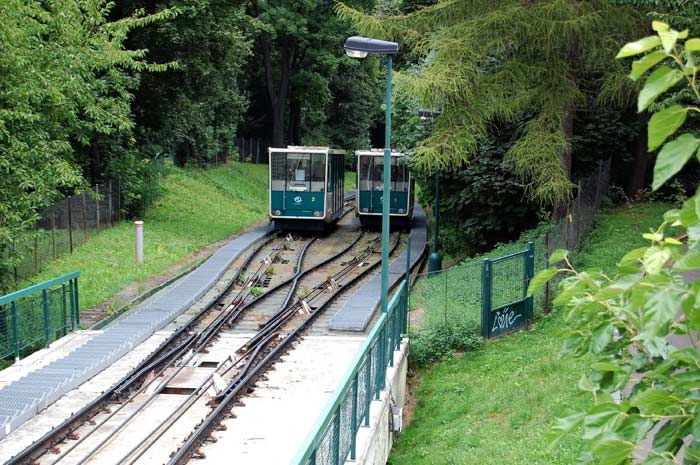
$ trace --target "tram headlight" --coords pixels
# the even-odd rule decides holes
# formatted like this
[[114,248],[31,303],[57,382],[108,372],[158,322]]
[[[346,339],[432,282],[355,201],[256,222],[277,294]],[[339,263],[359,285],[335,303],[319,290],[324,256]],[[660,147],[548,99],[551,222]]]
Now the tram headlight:
[[276,210],[275,209],[274,214],[278,216],[281,215],[281,211],[280,210]]
[[322,213],[321,211],[314,211],[314,216],[316,217],[320,217]]
[[362,208],[362,212],[365,213],[369,212],[368,211],[368,209],[369,208],[366,207]]
[[398,212],[399,214],[403,214],[404,213],[404,209],[399,209]]

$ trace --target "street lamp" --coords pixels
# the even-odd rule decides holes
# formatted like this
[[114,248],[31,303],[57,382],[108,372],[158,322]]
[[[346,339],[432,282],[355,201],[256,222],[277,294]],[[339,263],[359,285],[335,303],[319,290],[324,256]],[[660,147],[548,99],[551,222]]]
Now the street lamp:
[[[435,223],[433,251],[429,257],[429,273],[434,273],[442,270],[442,259],[439,253],[439,219],[440,197],[440,173],[439,169],[436,169],[435,176],[435,189],[434,212]],[[434,118],[440,115],[441,111],[438,109],[419,109],[418,114],[421,120],[425,121],[428,120],[432,123]]]
[[347,39],[344,46],[347,55],[354,58],[365,58],[369,53],[387,55],[387,67],[385,117],[385,139],[383,171],[382,223],[382,253],[381,276],[381,309],[384,314],[388,311],[388,287],[390,222],[389,224],[390,207],[391,148],[390,144],[391,128],[391,97],[392,75],[392,56],[398,52],[399,47],[397,43],[357,36],[353,36]]

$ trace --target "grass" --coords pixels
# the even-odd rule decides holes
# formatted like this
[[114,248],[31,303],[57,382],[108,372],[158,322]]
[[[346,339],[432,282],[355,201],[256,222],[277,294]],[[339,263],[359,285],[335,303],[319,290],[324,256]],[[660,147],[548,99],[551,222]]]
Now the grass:
[[91,238],[76,249],[72,255],[66,255],[47,265],[41,274],[33,277],[33,281],[39,282],[71,271],[80,270],[80,301],[82,309],[90,308],[106,299],[132,282],[137,282],[162,272],[172,265],[181,261],[206,245],[236,233],[266,217],[267,209],[267,165],[234,163],[210,168],[206,170],[186,170],[172,167],[163,181],[163,193],[146,214],[144,220],[145,264],[137,266],[134,260],[134,227],[132,222],[124,222]]
[[663,221],[663,214],[674,207],[671,203],[657,202],[646,202],[629,205],[621,205],[603,214],[589,237],[585,248],[574,256],[577,265],[592,268],[599,268],[607,272],[614,272],[617,261],[627,252],[635,248],[642,247],[650,243],[642,238],[642,234],[658,228]]
[[345,171],[344,184],[344,192],[348,192],[356,190],[356,184],[357,176],[356,172]]
[[[440,465],[461,464],[500,465],[504,463],[538,465],[567,465],[576,463],[581,441],[573,435],[549,451],[547,436],[552,424],[557,418],[590,406],[590,399],[580,394],[576,387],[579,378],[587,369],[587,358],[559,357],[562,341],[557,334],[565,325],[561,313],[556,311],[552,315],[541,318],[529,332],[523,332],[486,343],[481,350],[448,359],[418,372],[414,390],[416,401],[414,421],[399,437],[389,461],[393,465]],[[614,265],[628,250],[646,244],[641,234],[658,225],[662,214],[672,206],[660,203],[645,203],[631,206],[621,206],[602,213],[588,241],[574,258],[577,266],[602,268],[607,271],[614,271]]]

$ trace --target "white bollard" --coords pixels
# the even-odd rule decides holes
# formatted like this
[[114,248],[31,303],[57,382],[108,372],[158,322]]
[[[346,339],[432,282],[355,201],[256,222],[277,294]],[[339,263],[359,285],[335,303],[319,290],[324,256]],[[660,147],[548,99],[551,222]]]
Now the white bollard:
[[144,260],[143,237],[143,221],[135,221],[136,239],[136,264],[142,264]]

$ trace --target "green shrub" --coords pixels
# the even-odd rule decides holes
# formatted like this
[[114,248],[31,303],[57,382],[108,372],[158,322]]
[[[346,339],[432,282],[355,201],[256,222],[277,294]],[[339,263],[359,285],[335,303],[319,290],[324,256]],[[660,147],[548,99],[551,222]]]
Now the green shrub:
[[411,364],[418,367],[425,367],[441,359],[454,351],[470,351],[478,349],[482,343],[479,325],[471,321],[463,321],[459,322],[445,323],[411,335],[411,348],[409,356]]

